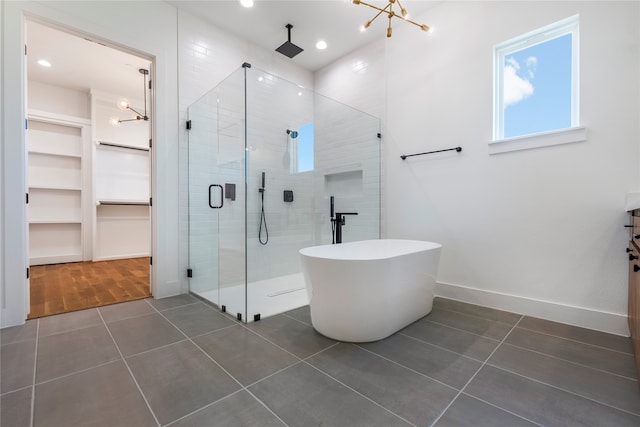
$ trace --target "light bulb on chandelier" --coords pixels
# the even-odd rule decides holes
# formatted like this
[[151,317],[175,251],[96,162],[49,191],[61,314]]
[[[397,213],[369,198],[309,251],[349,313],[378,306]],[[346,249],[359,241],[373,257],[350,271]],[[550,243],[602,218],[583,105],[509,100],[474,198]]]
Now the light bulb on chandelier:
[[[418,27],[424,31],[428,31],[429,27],[424,24],[420,24],[409,19],[409,15],[406,9],[401,5],[399,0],[388,0],[388,4],[383,8],[378,7],[360,0],[351,0],[353,4],[357,5],[361,4],[377,10],[378,12],[371,20],[367,21],[361,29],[361,31],[368,29],[374,20],[382,14],[386,14],[388,18],[387,37],[392,37],[392,31],[391,22],[393,17],[397,17]],[[397,4],[400,9],[400,16],[393,11],[393,4]]]
[[144,113],[139,112],[133,108],[131,106],[129,102],[126,98],[120,98],[117,103],[118,108],[125,111],[130,110],[136,114],[133,118],[127,119],[120,119],[117,117],[111,117],[109,120],[110,124],[115,127],[119,126],[122,122],[139,121],[148,121],[149,119],[147,112],[147,95],[146,91],[147,87],[147,75],[149,74],[149,70],[140,68],[139,71],[143,76],[143,85],[144,107]]

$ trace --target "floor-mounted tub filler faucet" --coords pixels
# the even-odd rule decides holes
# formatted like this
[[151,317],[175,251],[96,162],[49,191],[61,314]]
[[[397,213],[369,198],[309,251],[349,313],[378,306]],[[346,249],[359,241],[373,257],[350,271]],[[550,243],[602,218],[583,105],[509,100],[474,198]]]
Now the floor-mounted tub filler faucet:
[[334,196],[330,196],[330,219],[332,227],[332,244],[338,244],[342,243],[342,228],[345,224],[345,215],[358,215],[358,212],[335,212],[334,203]]

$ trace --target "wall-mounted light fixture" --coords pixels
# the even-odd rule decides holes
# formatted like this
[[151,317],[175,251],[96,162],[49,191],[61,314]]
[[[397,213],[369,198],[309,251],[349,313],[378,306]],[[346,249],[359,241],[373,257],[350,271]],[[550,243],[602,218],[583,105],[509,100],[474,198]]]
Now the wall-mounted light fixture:
[[120,123],[132,121],[138,121],[142,120],[146,121],[150,120],[147,114],[147,77],[149,73],[149,70],[141,68],[139,71],[143,76],[144,109],[144,113],[139,112],[133,108],[131,106],[128,100],[124,98],[119,99],[117,105],[122,110],[129,110],[135,113],[135,117],[128,119],[120,119],[117,117],[111,117],[109,120],[111,125],[119,127]]
[[[360,0],[352,0],[352,3],[357,5],[360,4],[370,7],[378,11],[378,13],[370,20],[365,23],[363,27],[365,29],[369,28],[373,21],[383,13],[387,14],[389,23],[388,22],[387,35],[390,39],[392,32],[391,22],[393,17],[398,17],[405,21],[417,26],[424,31],[428,31],[429,29],[428,25],[418,23],[409,19],[406,9],[401,5],[399,0],[388,0],[388,4],[383,8],[378,7]],[[393,10],[394,3],[398,5],[400,9],[400,15],[396,14]]]

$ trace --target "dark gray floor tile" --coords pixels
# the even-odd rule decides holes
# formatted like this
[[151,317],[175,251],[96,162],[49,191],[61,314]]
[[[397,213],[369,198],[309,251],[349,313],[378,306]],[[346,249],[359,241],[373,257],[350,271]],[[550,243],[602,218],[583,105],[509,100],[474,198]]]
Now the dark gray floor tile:
[[251,391],[288,425],[293,426],[321,426],[325,427],[364,426],[368,427],[381,426],[387,427],[394,426],[405,426],[409,424],[351,390],[304,363],[300,363],[266,379],[250,387]]
[[198,345],[240,382],[246,386],[286,367],[296,363],[299,359],[284,351],[240,325],[221,330],[198,337],[193,340]]
[[203,303],[197,303],[166,310],[162,314],[166,317],[177,327],[190,337],[192,337],[237,324],[232,320],[227,316],[218,312],[219,311]]
[[10,393],[3,394],[0,399],[0,426],[17,427],[27,427],[31,426],[31,412],[32,386],[24,389]]
[[301,307],[284,313],[285,315],[312,326],[312,322],[310,313],[310,309],[309,304],[305,306]]
[[538,425],[467,395],[461,394],[435,425],[437,427],[534,427]]
[[498,322],[458,312],[446,310],[439,308],[434,308],[430,314],[424,319],[437,323],[459,329],[499,341],[503,339],[512,328],[512,326],[505,323]]
[[127,319],[107,324],[109,329],[124,356],[128,356],[186,339],[184,335],[158,313]]
[[35,356],[36,340],[29,340],[5,345],[0,348],[0,372],[1,376],[0,385],[0,392],[4,393],[33,385],[35,365]]
[[4,345],[24,341],[35,340],[37,336],[37,320],[28,320],[22,325],[6,328],[0,330],[0,345]]
[[181,306],[195,303],[201,301],[189,294],[181,294],[175,296],[157,299],[153,298],[148,299],[148,302],[158,310],[160,311]]
[[430,379],[379,357],[354,345],[341,343],[308,359],[309,363],[372,400],[416,425],[430,425],[446,407],[457,394],[457,390]]
[[101,307],[98,308],[105,322],[112,322],[138,316],[154,313],[155,311],[152,306],[145,301],[147,300],[138,300]]
[[400,331],[401,333],[426,342],[445,348],[478,360],[484,361],[498,345],[499,341],[494,340],[464,331],[429,321],[425,317],[412,324]]
[[366,349],[451,386],[460,390],[480,367],[481,363],[477,361],[447,350],[424,343],[397,333],[383,340],[366,344],[359,345]]
[[127,358],[128,363],[141,389],[160,423],[164,425],[187,415],[240,389],[240,385],[228,375],[190,341],[183,341],[175,344],[150,351],[144,354]]
[[551,336],[524,329],[516,328],[505,341],[506,343],[535,351],[594,368],[603,370],[630,378],[636,378],[636,373],[633,355],[609,350],[604,348],[556,337]]
[[119,359],[120,355],[104,324],[76,330],[39,338],[38,349],[36,383],[42,382],[93,367]]
[[92,309],[84,310],[66,313],[53,316],[45,317],[39,319],[39,336],[41,337],[68,331],[102,324],[103,322],[96,308]]
[[510,312],[468,303],[440,297],[436,297],[432,306],[450,311],[454,311],[477,317],[508,324],[514,326],[523,315],[515,313]]
[[490,359],[488,363],[496,366],[577,394],[640,415],[640,389],[636,380],[627,378],[575,364],[559,359],[509,345],[503,344]]
[[630,338],[565,324],[537,318],[525,316],[518,325],[518,328],[527,329],[563,338],[565,338],[626,353],[633,354],[632,342]]
[[467,387],[465,392],[522,417],[545,426],[614,426],[619,427],[640,425],[640,417],[555,388],[494,367],[485,365]]
[[171,425],[171,427],[201,427],[211,425],[218,427],[284,427],[285,425],[281,421],[246,391],[240,391],[181,420]]
[[96,426],[114,426],[130,427],[157,426],[154,419],[129,373],[123,361],[117,361],[109,364],[38,385],[36,386],[35,403],[34,426],[62,426],[66,427],[95,425]]
[[283,315],[278,315],[250,324],[247,326],[270,341],[299,357],[304,358],[317,352],[327,348],[337,342],[325,337],[315,331],[311,326],[303,324],[298,321]]

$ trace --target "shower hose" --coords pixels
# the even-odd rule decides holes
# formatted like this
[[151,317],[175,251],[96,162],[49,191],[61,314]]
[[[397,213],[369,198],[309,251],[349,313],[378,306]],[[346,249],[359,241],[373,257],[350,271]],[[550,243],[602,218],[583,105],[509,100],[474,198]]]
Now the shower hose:
[[[269,238],[264,207],[264,189],[260,189],[261,197],[261,211],[259,231],[259,241],[262,245],[266,245],[268,242]],[[263,242],[263,239],[262,235],[263,233],[263,223],[264,225],[265,238]]]

